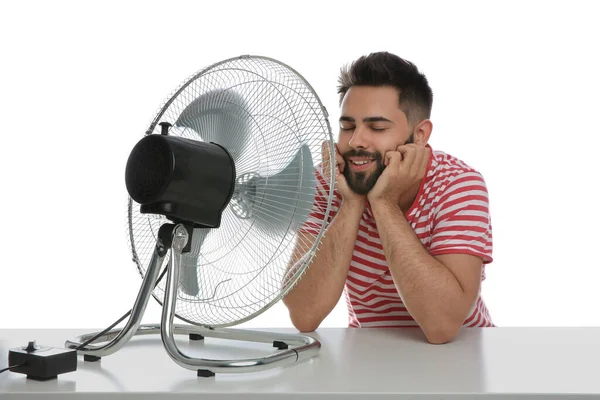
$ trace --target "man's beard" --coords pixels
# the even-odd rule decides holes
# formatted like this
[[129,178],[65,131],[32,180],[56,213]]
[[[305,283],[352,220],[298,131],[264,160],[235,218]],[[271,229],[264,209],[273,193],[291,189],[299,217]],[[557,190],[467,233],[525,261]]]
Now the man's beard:
[[[357,194],[362,195],[366,195],[374,186],[385,168],[382,155],[379,153],[371,153],[361,150],[350,150],[343,155],[346,163],[343,174],[350,189]],[[376,169],[372,172],[355,172],[351,171],[349,157],[359,157],[372,158],[376,164]]]
[[[350,189],[358,195],[366,195],[375,185],[379,177],[383,172],[385,168],[383,161],[383,155],[379,153],[370,153],[363,150],[351,150],[343,154],[346,165],[344,169],[343,174]],[[372,158],[376,164],[376,169],[372,172],[352,172],[350,167],[351,161],[348,159],[351,157],[359,157]],[[412,133],[404,144],[409,144],[414,142],[414,136]]]

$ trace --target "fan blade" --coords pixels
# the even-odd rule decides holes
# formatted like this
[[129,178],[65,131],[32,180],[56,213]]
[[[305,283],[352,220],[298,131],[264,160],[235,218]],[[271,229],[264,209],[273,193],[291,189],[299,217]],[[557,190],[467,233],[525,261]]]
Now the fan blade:
[[192,239],[191,248],[189,253],[182,253],[180,267],[180,289],[186,294],[192,296],[197,296],[199,293],[198,278],[197,270],[198,268],[200,252],[203,244],[211,229],[203,228],[195,228],[192,235]]
[[239,94],[230,90],[215,90],[202,95],[191,102],[181,113],[174,126],[192,129],[204,142],[213,142],[227,149],[234,161],[238,160],[247,144],[251,134],[251,119],[247,112],[247,104]]
[[288,229],[294,230],[306,222],[312,209],[316,188],[316,178],[310,150],[307,145],[303,145],[298,151],[292,160],[283,170],[272,176],[255,178],[256,188],[253,213],[258,226],[266,232],[276,231],[285,233]]

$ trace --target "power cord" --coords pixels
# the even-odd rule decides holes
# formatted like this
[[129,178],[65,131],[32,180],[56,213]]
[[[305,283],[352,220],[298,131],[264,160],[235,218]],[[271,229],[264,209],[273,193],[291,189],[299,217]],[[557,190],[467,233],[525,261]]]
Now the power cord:
[[[130,315],[132,313],[132,309],[131,309],[114,323],[104,330],[75,348],[75,350],[79,350],[83,348],[108,332]],[[23,363],[17,364],[1,369],[0,368],[0,373],[2,373],[10,370],[16,368],[28,365],[28,361]],[[168,266],[166,266],[161,273],[154,286],[155,288],[163,278],[167,270]]]
[[[100,332],[90,339],[86,341],[74,349],[76,350],[80,350],[100,337],[104,335],[112,329],[126,318],[132,313],[132,309],[131,309],[116,321],[107,328]],[[155,287],[157,286],[164,276],[167,270],[167,265],[161,273],[154,286]]]
[[11,366],[8,367],[0,370],[0,374],[1,373],[11,370],[11,369],[27,365],[26,361],[25,363],[23,363]]
[[[76,355],[76,351],[80,350],[104,335],[130,315],[133,310],[131,309],[107,328],[97,334],[90,339],[81,344],[74,349],[71,354]],[[51,355],[53,358],[53,371],[62,366],[63,367],[68,364],[69,372],[76,370],[76,357],[72,361],[68,360],[64,360],[63,354],[70,354],[67,352]],[[28,361],[19,363],[0,370],[0,373],[8,371],[19,367],[28,366]],[[156,288],[164,276],[168,269],[168,265],[164,268],[153,287]],[[172,234],[172,232],[168,228],[163,231],[163,226],[159,232],[159,236]],[[9,361],[10,363],[11,353],[9,353]],[[63,373],[67,371],[61,371],[59,373]],[[71,364],[75,365],[74,369]],[[160,255],[164,257],[164,254]],[[46,359],[50,360],[50,357]]]

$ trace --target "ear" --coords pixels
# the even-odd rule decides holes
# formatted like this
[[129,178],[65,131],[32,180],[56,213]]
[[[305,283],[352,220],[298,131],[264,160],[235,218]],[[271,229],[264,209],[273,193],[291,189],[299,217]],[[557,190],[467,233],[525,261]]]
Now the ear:
[[431,120],[425,119],[418,123],[415,128],[414,133],[414,143],[425,146],[428,143],[433,127]]

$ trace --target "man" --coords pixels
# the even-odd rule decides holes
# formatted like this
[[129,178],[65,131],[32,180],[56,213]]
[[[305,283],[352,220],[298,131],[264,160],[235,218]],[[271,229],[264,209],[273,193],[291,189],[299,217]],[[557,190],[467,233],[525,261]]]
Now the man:
[[[326,232],[309,268],[298,284],[284,299],[294,326],[302,332],[314,331],[336,305],[344,291],[348,307],[350,327],[382,327],[419,326],[430,343],[440,344],[452,341],[463,326],[494,326],[480,292],[481,283],[485,278],[485,265],[492,262],[492,232],[486,184],[481,174],[457,158],[439,151],[433,151],[428,143],[432,130],[430,117],[433,95],[426,78],[413,64],[387,52],[361,57],[342,72],[339,81],[341,113],[336,153],[335,196]],[[325,157],[318,175],[318,195],[310,221],[300,233],[300,239],[312,241],[324,217],[331,159]],[[294,261],[301,255],[299,244]]]

